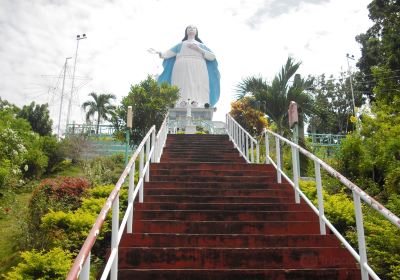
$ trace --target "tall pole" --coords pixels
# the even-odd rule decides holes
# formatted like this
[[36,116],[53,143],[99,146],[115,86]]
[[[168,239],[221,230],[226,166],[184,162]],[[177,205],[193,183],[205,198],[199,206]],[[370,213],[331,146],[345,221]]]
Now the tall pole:
[[59,141],[61,137],[60,132],[61,118],[63,102],[64,89],[65,83],[66,70],[67,66],[68,59],[71,59],[71,57],[67,57],[65,60],[64,68],[63,79],[61,95],[60,109],[59,112],[58,129],[57,133],[58,137]]
[[74,83],[75,75],[77,58],[79,43],[80,40],[83,39],[87,39],[86,34],[82,34],[82,38],[81,35],[77,35],[77,43],[75,55],[73,72],[72,79],[71,91],[70,96],[68,107],[67,120],[67,126],[68,126],[70,119],[71,109],[72,97],[73,99]]
[[353,115],[356,116],[355,108],[355,104],[354,93],[353,89],[352,76],[350,71],[350,67],[349,60],[350,59],[354,60],[354,55],[350,56],[349,54],[346,54],[347,61],[348,67],[348,74],[350,78],[350,82],[352,98],[353,110]]

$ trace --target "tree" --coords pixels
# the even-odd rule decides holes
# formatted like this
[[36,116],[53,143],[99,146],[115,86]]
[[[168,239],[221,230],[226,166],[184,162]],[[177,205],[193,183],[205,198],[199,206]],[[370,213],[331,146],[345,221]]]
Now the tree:
[[361,51],[362,55],[357,64],[362,74],[362,84],[365,85],[365,90],[370,98],[374,100],[374,95],[372,91],[377,82],[376,77],[372,72],[372,68],[376,66],[385,68],[391,74],[384,77],[398,82],[396,89],[400,88],[399,84],[400,80],[400,48],[398,47],[400,44],[400,5],[398,0],[374,0],[368,5],[369,13],[369,18],[374,22],[373,26],[364,33],[357,36],[356,39],[361,45]]
[[82,104],[82,108],[86,111],[86,107],[88,110],[86,113],[86,120],[89,121],[92,116],[96,115],[97,117],[96,134],[98,134],[100,122],[102,119],[105,120],[110,120],[110,116],[114,113],[116,107],[110,104],[111,100],[112,99],[116,99],[116,97],[112,94],[98,94],[94,92],[93,92],[88,95],[93,98],[93,101],[87,101]]
[[128,96],[124,97],[121,104],[118,108],[115,116],[112,121],[116,129],[116,136],[121,139],[123,137],[126,127],[126,118],[128,105],[133,107],[133,127],[131,133],[131,144],[136,144],[140,142],[152,125],[156,125],[156,128],[159,129],[168,111],[168,108],[173,106],[179,97],[178,95],[179,89],[175,86],[171,86],[166,83],[159,85],[151,76],[136,85],[132,85]]
[[[324,73],[316,78],[313,86],[315,114],[310,117],[308,131],[313,133],[344,134],[355,129],[354,123],[350,122],[350,118],[353,114],[353,108],[351,91],[350,86],[350,80],[347,76],[343,72],[338,79],[331,76],[327,80]],[[361,105],[364,101],[361,92],[355,90],[354,95],[356,107],[361,107]]]
[[31,124],[32,130],[42,136],[51,135],[52,131],[52,121],[50,118],[48,107],[48,104],[44,104],[40,105],[33,102],[27,106],[25,105],[16,116],[27,120]]
[[[313,82],[313,78],[304,79],[299,75],[295,74],[299,68],[301,63],[297,62],[297,63],[290,57],[289,57],[279,73],[274,79],[270,86],[262,77],[249,77],[245,79],[237,85],[236,90],[238,94],[237,96],[239,100],[247,96],[252,96],[259,103],[256,103],[265,114],[275,123],[280,134],[289,133],[288,122],[288,116],[287,112],[291,101],[295,101],[299,106],[304,116],[310,115],[314,110],[313,105],[313,101],[310,95],[306,90],[312,86]],[[289,80],[294,76],[293,84],[289,86]]]
[[249,97],[245,97],[241,99],[231,103],[231,108],[230,115],[247,131],[254,136],[260,135],[262,133],[263,129],[267,127],[268,123],[267,119],[265,118],[263,113],[256,109],[255,111],[253,102],[255,101],[254,98]]

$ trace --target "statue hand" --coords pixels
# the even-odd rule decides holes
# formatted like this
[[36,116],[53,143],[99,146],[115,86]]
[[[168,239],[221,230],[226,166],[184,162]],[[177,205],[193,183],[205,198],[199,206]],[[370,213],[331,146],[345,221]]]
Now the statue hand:
[[191,44],[189,44],[188,47],[194,50],[202,52],[201,51],[201,50],[199,46],[197,44],[193,43]]

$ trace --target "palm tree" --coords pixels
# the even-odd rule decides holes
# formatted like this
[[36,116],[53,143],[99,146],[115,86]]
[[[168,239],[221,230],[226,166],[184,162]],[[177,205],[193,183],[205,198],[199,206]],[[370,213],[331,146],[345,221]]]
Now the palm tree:
[[[241,99],[246,96],[250,95],[255,99],[255,103],[276,125],[279,133],[282,134],[289,131],[287,123],[288,123],[288,116],[287,112],[291,101],[295,101],[298,105],[301,111],[305,116],[309,116],[314,111],[312,97],[305,91],[313,85],[313,79],[304,79],[298,74],[295,75],[301,63],[297,62],[297,63],[290,57],[289,57],[279,73],[273,80],[270,86],[262,77],[250,77],[246,78],[236,86],[237,98]],[[294,75],[294,79],[292,85],[289,85],[289,81]]]
[[87,106],[89,108],[87,112],[86,113],[86,120],[89,121],[90,117],[94,116],[97,112],[97,121],[96,134],[98,134],[100,122],[102,118],[104,120],[110,120],[109,116],[113,114],[115,109],[115,106],[111,105],[111,99],[116,99],[115,95],[111,94],[98,94],[94,92],[93,92],[89,94],[93,99],[94,100],[87,101],[82,104],[82,108],[86,111]]

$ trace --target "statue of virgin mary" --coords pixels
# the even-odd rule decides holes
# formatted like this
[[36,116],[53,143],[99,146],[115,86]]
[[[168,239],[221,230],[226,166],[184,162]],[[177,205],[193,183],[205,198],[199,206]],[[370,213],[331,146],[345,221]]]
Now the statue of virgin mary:
[[169,50],[162,52],[158,52],[159,56],[164,59],[163,64],[164,70],[158,79],[159,84],[166,82],[172,85],[176,85],[180,91],[180,98],[178,102],[178,107],[183,101],[187,102],[189,99],[192,104],[196,104],[200,107],[214,107],[218,100],[220,95],[220,74],[218,70],[218,64],[215,55],[210,49],[206,47],[198,37],[198,29],[194,26],[190,25],[185,30],[185,36],[181,42]]

